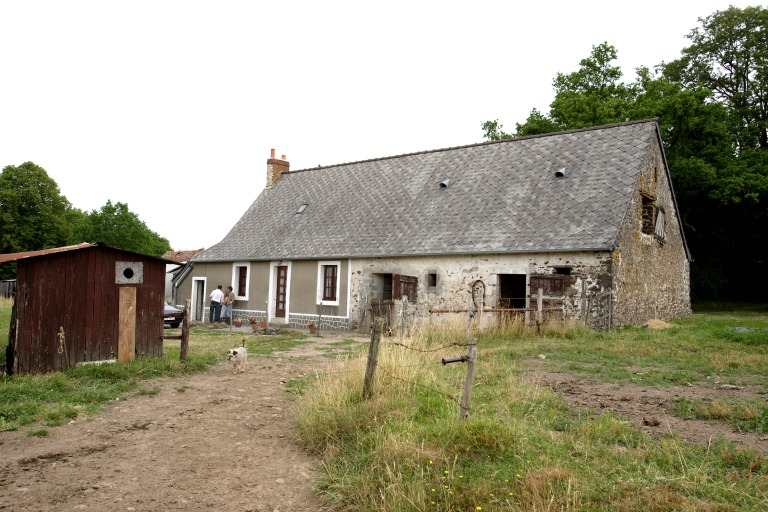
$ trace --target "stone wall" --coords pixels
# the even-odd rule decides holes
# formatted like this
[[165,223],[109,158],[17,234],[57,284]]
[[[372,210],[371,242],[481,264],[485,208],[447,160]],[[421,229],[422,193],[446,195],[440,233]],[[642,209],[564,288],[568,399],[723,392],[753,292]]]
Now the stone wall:
[[432,309],[466,309],[470,303],[472,286],[481,285],[483,292],[483,303],[485,308],[508,307],[502,300],[502,280],[504,275],[519,275],[523,284],[518,299],[524,299],[524,307],[536,305],[534,297],[532,304],[529,296],[537,291],[530,289],[530,274],[556,275],[560,274],[567,278],[563,301],[559,302],[568,316],[582,318],[587,297],[611,289],[612,258],[609,252],[575,252],[571,253],[492,255],[469,255],[449,256],[359,259],[352,261],[350,321],[354,324],[360,322],[363,317],[361,308],[365,308],[374,300],[382,300],[381,277],[396,274],[416,277],[418,281],[415,315],[426,319]]
[[643,170],[626,219],[620,234],[618,246],[612,255],[614,270],[613,325],[640,324],[652,319],[664,320],[691,315],[689,261],[686,254],[683,237],[662,153],[658,141],[655,137],[645,157]]

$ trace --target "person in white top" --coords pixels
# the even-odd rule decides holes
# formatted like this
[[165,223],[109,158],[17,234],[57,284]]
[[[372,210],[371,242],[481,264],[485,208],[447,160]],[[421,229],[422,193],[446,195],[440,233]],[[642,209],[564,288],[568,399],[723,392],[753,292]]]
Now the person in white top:
[[221,303],[224,297],[224,294],[222,290],[222,284],[209,295],[211,300],[210,305],[209,322],[220,322],[221,308]]

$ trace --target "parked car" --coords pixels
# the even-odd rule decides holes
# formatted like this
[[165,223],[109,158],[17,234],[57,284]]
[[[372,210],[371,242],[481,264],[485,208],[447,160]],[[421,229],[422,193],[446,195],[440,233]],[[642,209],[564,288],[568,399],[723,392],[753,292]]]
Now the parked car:
[[178,328],[182,322],[184,311],[173,306],[165,302],[164,311],[164,325],[168,325],[173,328]]

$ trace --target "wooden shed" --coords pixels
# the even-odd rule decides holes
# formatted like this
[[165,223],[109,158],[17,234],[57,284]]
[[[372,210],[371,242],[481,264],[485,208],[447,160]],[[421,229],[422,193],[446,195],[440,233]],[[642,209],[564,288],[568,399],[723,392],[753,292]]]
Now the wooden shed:
[[102,244],[81,243],[76,245],[38,251],[0,255],[0,262],[17,261],[17,287],[13,308],[6,367],[12,373],[39,373],[66,369],[82,362],[116,359],[127,362],[137,357],[161,357],[163,347],[163,310],[166,260],[109,247]]

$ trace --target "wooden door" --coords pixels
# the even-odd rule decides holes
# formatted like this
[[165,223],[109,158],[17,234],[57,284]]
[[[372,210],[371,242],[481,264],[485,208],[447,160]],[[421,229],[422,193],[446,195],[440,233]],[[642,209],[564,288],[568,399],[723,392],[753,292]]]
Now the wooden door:
[[394,274],[393,277],[393,295],[392,299],[397,300],[401,300],[403,296],[407,296],[410,303],[414,303],[417,302],[418,277]]
[[286,305],[287,283],[287,266],[277,266],[277,281],[275,301],[275,316],[279,318],[285,318],[286,314]]
[[534,301],[538,299],[538,290],[542,288],[543,294],[543,308],[557,307],[561,306],[563,302],[564,292],[564,280],[565,276],[560,274],[544,275],[531,274],[530,279],[530,291],[531,307],[535,307],[536,303]]

